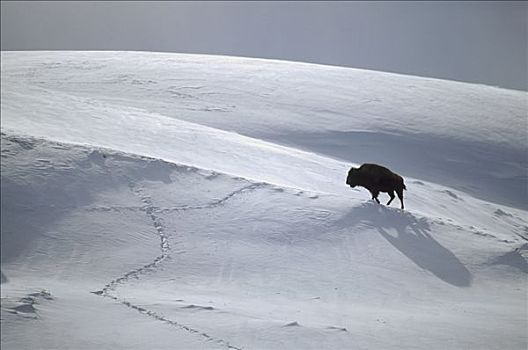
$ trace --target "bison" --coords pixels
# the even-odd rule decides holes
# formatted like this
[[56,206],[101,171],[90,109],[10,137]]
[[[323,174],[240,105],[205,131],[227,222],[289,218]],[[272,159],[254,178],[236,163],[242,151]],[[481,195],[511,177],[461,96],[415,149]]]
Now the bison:
[[401,209],[404,209],[403,196],[403,190],[406,189],[403,178],[384,167],[376,164],[364,164],[357,168],[351,168],[348,174],[346,182],[350,187],[361,186],[369,190],[372,195],[372,199],[376,200],[377,203],[380,203],[378,199],[379,192],[385,192],[389,194],[390,198],[386,205],[388,206],[395,197],[394,192],[396,192],[401,203]]

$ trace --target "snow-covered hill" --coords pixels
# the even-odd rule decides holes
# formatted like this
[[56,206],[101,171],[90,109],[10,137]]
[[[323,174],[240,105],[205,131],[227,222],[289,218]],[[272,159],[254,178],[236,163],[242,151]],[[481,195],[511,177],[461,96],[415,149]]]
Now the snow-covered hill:
[[[7,348],[146,349],[392,349],[524,349],[527,345],[527,290],[528,254],[526,93],[483,86],[352,69],[287,62],[208,56],[123,52],[2,52],[2,189],[2,346]],[[344,183],[348,167],[368,161],[382,162],[406,177],[406,211],[370,202],[366,190],[347,188]]]

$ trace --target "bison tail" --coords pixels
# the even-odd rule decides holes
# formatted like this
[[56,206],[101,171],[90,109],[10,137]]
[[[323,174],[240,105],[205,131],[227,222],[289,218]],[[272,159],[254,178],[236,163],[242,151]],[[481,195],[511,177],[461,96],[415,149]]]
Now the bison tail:
[[406,187],[404,183],[403,185],[403,189],[406,190],[408,189]]

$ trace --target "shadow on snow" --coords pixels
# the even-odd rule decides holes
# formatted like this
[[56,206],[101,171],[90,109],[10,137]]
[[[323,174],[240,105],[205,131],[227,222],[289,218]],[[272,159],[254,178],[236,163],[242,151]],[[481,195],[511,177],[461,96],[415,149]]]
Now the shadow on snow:
[[[353,209],[346,216],[341,219],[342,223],[348,226],[353,226],[362,223],[374,228],[390,243],[403,254],[421,268],[427,270],[443,281],[458,287],[467,287],[471,285],[472,275],[454,254],[435,240],[430,233],[430,226],[426,219],[419,219],[410,213],[369,202]],[[388,231],[396,231],[398,235],[392,235]]]

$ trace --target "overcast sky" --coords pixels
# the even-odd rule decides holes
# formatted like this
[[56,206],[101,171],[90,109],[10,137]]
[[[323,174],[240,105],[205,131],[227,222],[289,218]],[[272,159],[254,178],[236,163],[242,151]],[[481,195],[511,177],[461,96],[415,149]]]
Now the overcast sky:
[[338,65],[488,84],[509,88],[528,90],[527,46],[528,40],[528,2],[520,2],[261,2],[46,2],[1,1],[1,50],[131,50],[217,54],[280,59]]

